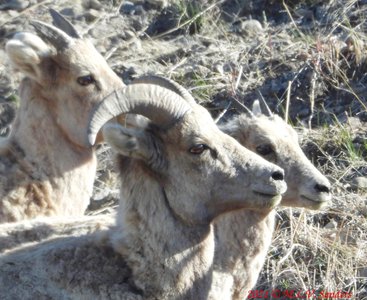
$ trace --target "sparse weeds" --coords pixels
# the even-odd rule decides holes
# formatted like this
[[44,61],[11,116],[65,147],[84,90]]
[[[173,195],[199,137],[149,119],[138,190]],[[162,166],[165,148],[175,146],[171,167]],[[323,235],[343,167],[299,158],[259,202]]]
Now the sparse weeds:
[[188,25],[188,30],[190,34],[192,34],[200,32],[204,22],[204,16],[201,14],[202,8],[199,1],[193,0],[179,0],[177,3],[178,12],[180,16],[180,20],[179,24],[187,23]]
[[[349,117],[366,110],[367,88],[367,6],[366,1],[350,0],[289,0],[279,1],[253,0],[249,1],[229,0],[224,1],[212,0],[174,0],[169,3],[176,8],[174,25],[151,34],[156,44],[169,37],[169,42],[183,54],[173,59],[164,59],[164,63],[157,62],[166,49],[164,45],[153,53],[155,45],[137,35],[132,39],[138,48],[126,47],[121,50],[118,45],[114,54],[118,63],[129,69],[132,60],[138,60],[144,71],[137,69],[138,74],[145,72],[167,74],[191,91],[197,101],[205,105],[222,111],[227,109],[229,100],[233,98],[249,106],[258,97],[259,90],[272,110],[287,115],[289,124],[304,123],[310,119],[310,114],[315,113],[311,126],[317,130],[308,131],[303,143],[305,151],[322,172],[327,174],[333,185],[333,202],[329,210],[319,213],[294,209],[279,209],[277,227],[271,248],[257,288],[262,289],[309,289],[352,292],[354,299],[367,299],[367,221],[366,196],[350,188],[355,176],[367,176],[367,147],[366,124],[359,128],[350,123]],[[114,193],[117,188],[112,174],[104,170],[111,168],[110,154],[102,147],[99,153],[100,166],[95,187],[95,196]],[[264,27],[262,34],[250,37],[230,30],[233,20],[257,19]],[[229,6],[236,7],[237,13],[229,16]],[[137,54],[134,49],[147,49],[145,43],[151,45],[146,53],[142,50]],[[272,6],[275,2],[283,11],[274,10]],[[143,32],[146,24],[142,23],[138,32]],[[61,7],[66,7],[59,1],[53,1]],[[135,16],[136,22],[146,16]],[[115,6],[124,2],[113,1]],[[288,100],[289,110],[284,109]],[[226,13],[222,8],[225,1]],[[97,37],[95,43],[103,40]],[[21,16],[27,16],[26,10]]]

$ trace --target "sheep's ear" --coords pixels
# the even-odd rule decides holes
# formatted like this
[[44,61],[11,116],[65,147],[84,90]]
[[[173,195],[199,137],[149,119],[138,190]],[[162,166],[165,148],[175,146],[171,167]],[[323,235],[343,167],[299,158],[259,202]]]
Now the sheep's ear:
[[255,100],[252,107],[252,112],[256,117],[260,117],[258,116],[262,115],[262,113],[260,105],[259,100]]
[[[145,161],[149,166],[157,171],[162,162],[163,156],[162,158],[160,147],[156,142],[153,136],[145,131],[145,129],[131,128],[127,128],[115,123],[108,123],[103,126],[102,131],[104,140],[118,153],[125,156]],[[152,159],[154,156],[154,162]]]
[[147,133],[145,129],[127,128],[115,123],[108,123],[103,126],[102,130],[104,139],[116,152],[122,155],[144,161],[151,170],[159,173],[161,171],[165,169],[167,165],[161,146],[151,133]]
[[24,32],[15,34],[13,38],[6,44],[6,50],[7,54],[15,68],[31,78],[37,81],[42,80],[41,75],[40,63],[44,57],[50,56],[51,50],[39,37],[35,35],[30,33],[25,33]]

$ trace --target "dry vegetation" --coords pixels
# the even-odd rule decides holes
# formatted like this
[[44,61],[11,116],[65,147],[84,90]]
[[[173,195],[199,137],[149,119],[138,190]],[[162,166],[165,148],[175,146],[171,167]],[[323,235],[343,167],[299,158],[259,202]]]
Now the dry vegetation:
[[[301,0],[297,1],[263,0],[192,1],[188,0],[161,1],[157,0],[141,1],[86,0],[77,2],[61,1],[23,1],[29,3],[25,9],[0,11],[0,61],[4,61],[4,43],[15,32],[26,26],[29,17],[49,21],[46,8],[50,6],[61,11],[89,35],[113,68],[126,83],[136,76],[149,72],[167,75],[190,89],[198,101],[207,106],[217,119],[226,118],[242,110],[241,103],[250,107],[255,98],[264,97],[272,110],[283,116],[299,130],[306,153],[333,183],[333,203],[329,209],[318,213],[293,209],[279,209],[277,227],[267,261],[256,288],[260,290],[294,290],[304,292],[314,289],[317,296],[322,291],[351,293],[353,299],[367,299],[367,106],[367,22],[367,1],[345,0]],[[106,170],[112,166],[109,149],[100,148],[100,166],[91,213],[116,205],[117,190],[114,173]],[[5,62],[0,68],[0,100],[4,103],[16,100],[17,77],[11,75],[10,66]],[[7,3],[20,1],[0,1],[0,8]],[[286,294],[277,299],[290,299]],[[322,299],[336,299],[331,296]]]

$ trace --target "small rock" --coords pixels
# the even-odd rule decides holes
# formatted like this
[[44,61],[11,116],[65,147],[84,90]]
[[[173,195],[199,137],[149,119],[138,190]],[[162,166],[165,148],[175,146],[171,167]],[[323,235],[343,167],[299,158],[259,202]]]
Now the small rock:
[[98,0],[90,0],[90,8],[96,10],[102,10],[103,6]]
[[358,276],[363,277],[367,277],[367,267],[361,267],[363,268],[359,268],[358,271]]
[[336,229],[337,227],[337,222],[334,220],[330,220],[330,222],[325,225],[324,228],[329,229]]
[[98,0],[85,0],[82,2],[82,6],[86,9],[91,9],[100,10],[104,7],[103,6]]
[[10,0],[12,1],[8,1],[5,3],[0,5],[0,10],[15,10],[19,11],[23,10],[29,6],[29,1],[15,0]]
[[90,23],[91,22],[92,22],[97,19],[100,15],[100,12],[94,9],[89,9],[84,15],[86,22]]
[[358,118],[359,118],[361,122],[367,122],[367,111],[363,111],[359,113],[358,114]]
[[134,14],[137,15],[141,15],[145,12],[143,6],[141,5],[137,5],[135,6],[135,10]]
[[263,28],[260,22],[256,20],[246,20],[244,21],[237,21],[232,24],[232,29],[233,31],[238,33],[242,33],[249,36],[255,36],[263,33]]
[[309,20],[313,19],[314,15],[313,17],[313,11],[311,9],[307,9],[301,8],[297,10],[296,9],[296,14],[300,17],[302,17],[306,19],[310,19]]
[[310,109],[306,107],[306,108],[301,109],[298,113],[299,114],[297,114],[299,118],[305,118],[309,116],[310,116],[311,111],[310,110]]
[[367,177],[363,177],[362,176],[354,178],[353,182],[352,183],[352,187],[358,190],[367,190]]
[[135,12],[135,7],[134,3],[127,1],[125,1],[122,5],[120,9],[120,13],[124,14],[133,15]]
[[133,31],[129,30],[125,30],[124,33],[124,38],[125,40],[129,40],[136,37],[136,35]]
[[60,13],[65,16],[72,18],[76,16],[76,13],[74,8],[62,8],[64,9],[60,10]]
[[154,9],[155,9],[159,10],[164,8],[168,6],[168,1],[166,0],[145,0],[146,5],[147,4]]
[[9,17],[14,18],[18,17],[20,14],[21,13],[16,10],[8,10],[8,13]]

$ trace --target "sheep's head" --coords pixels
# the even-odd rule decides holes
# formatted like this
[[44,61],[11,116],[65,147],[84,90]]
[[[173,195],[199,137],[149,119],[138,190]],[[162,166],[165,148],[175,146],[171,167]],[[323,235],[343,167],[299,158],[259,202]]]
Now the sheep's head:
[[303,207],[311,209],[319,209],[327,205],[331,198],[330,191],[330,183],[311,163],[304,154],[298,142],[298,136],[295,130],[282,119],[276,115],[267,116],[262,114],[258,102],[255,102],[253,109],[253,115],[242,114],[225,124],[221,126],[222,130],[232,136],[243,145],[261,156],[267,160],[283,168],[285,172],[285,177],[288,188],[282,199],[281,205],[295,207]]
[[55,11],[50,10],[56,27],[37,21],[31,23],[35,28],[38,35],[30,33],[18,33],[7,43],[6,48],[8,55],[14,66],[30,79],[23,84],[33,84],[33,93],[37,93],[36,97],[44,100],[56,122],[68,139],[78,146],[86,147],[86,129],[88,118],[92,108],[114,89],[122,87],[123,83],[111,69],[105,60],[88,40],[81,38],[73,26]]
[[[221,130],[235,138],[239,143],[269,161],[279,166],[284,169],[286,182],[288,187],[286,192],[282,198],[281,204],[286,206],[299,207],[303,207],[311,209],[319,209],[326,206],[331,198],[330,191],[330,183],[311,163],[304,154],[298,143],[298,135],[294,129],[278,116],[271,113],[268,107],[269,117],[262,113],[258,101],[255,101],[251,115],[243,114],[235,118],[229,122],[220,126]],[[182,97],[189,105],[196,102],[187,90],[175,82],[168,79],[156,76],[144,76],[134,82],[136,82],[156,84],[169,89]]]
[[[235,140],[218,129],[207,110],[196,104],[189,104],[174,92],[157,85],[138,83],[127,87],[110,95],[96,110],[91,119],[90,143],[94,143],[96,134],[104,123],[118,114],[127,112],[141,114],[150,119],[152,123],[148,127],[143,129],[125,128],[116,124],[106,124],[103,128],[103,134],[106,141],[120,154],[132,157],[143,168],[148,170],[147,176],[154,176],[161,185],[170,206],[174,213],[190,223],[203,222],[208,222],[218,215],[227,211],[243,208],[266,210],[273,208],[280,200],[286,186],[283,180],[283,170],[244,148]],[[131,167],[128,172],[134,172]]]

